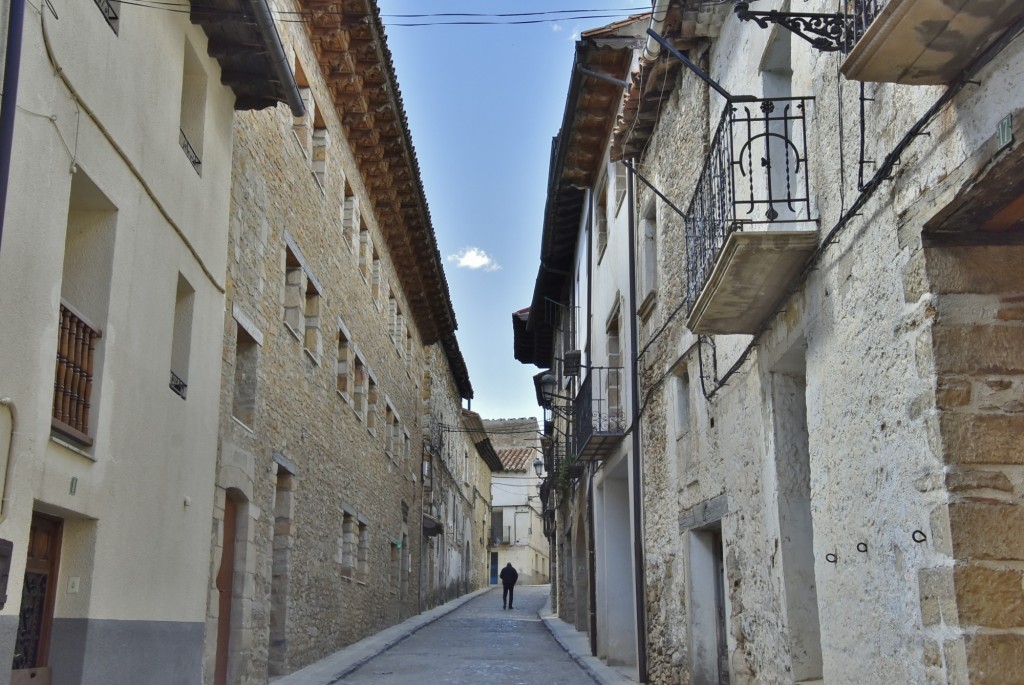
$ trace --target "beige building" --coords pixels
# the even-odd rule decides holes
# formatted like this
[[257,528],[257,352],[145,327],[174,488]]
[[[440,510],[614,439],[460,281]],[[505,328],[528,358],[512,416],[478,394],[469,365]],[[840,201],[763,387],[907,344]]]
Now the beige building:
[[[0,259],[0,460],[4,477],[0,537],[13,543],[0,626],[0,652],[14,670],[0,674],[2,683],[148,684],[201,682],[210,530],[217,445],[220,361],[230,194],[233,110],[266,107],[294,95],[289,74],[275,72],[272,56],[282,47],[273,27],[260,28],[233,11],[189,16],[112,2],[48,5],[25,14],[20,56],[4,64],[8,74],[20,67],[14,139],[0,142],[12,155]],[[5,93],[3,110],[14,112],[14,92]],[[211,51],[227,33],[237,39]],[[253,2],[253,11],[268,11],[263,2]]]
[[[636,675],[660,683],[1016,683],[1021,672],[1021,121],[1024,11],[1018,2],[958,3],[900,1],[848,3],[849,14],[835,15],[835,3],[767,1],[715,8],[699,2],[663,2],[646,22],[658,37],[607,49],[629,50],[629,59],[598,58],[596,32],[584,33],[576,59],[584,67],[568,115],[588,125],[563,125],[560,143],[567,152],[558,172],[580,166],[591,175],[562,177],[553,198],[568,233],[548,232],[537,290],[568,308],[578,279],[585,293],[602,290],[602,179],[625,179],[627,247],[633,252],[624,294],[624,331],[635,331],[635,409],[627,408],[627,434],[640,440],[630,460],[641,469],[632,498],[642,503],[642,536],[630,549],[641,562]],[[556,381],[555,394],[576,405],[580,391],[561,367],[569,323],[536,306],[516,323],[518,359],[544,365]],[[596,568],[584,569],[595,586],[593,651],[612,662],[602,650],[600,631],[612,610],[602,604],[600,517],[594,517]],[[607,331],[609,318],[595,308],[578,330]],[[579,202],[578,233],[563,203]],[[571,273],[560,283],[543,265]],[[595,350],[598,333],[579,342]],[[615,456],[597,458],[599,473]]]
[[[206,683],[264,684],[469,588],[473,511],[483,506],[474,495],[465,464],[480,468],[477,446],[465,440],[461,402],[474,394],[455,335],[455,321],[395,77],[375,2],[345,3],[344,11],[319,14],[304,3],[277,5],[287,67],[294,73],[306,114],[298,118],[285,107],[239,115],[235,122],[221,384],[218,458],[206,622]],[[459,506],[445,505],[444,497],[455,497]],[[302,23],[286,18],[305,11]],[[436,452],[436,436],[448,441]]]

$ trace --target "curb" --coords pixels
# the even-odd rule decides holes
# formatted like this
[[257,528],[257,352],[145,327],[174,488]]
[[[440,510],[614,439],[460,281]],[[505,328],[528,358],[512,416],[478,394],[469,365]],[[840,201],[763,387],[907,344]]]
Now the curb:
[[575,662],[599,685],[636,685],[636,681],[629,678],[590,654],[590,648],[589,639],[587,635],[578,631],[574,627],[562,620],[552,613],[549,599],[538,615],[552,636],[571,658]]

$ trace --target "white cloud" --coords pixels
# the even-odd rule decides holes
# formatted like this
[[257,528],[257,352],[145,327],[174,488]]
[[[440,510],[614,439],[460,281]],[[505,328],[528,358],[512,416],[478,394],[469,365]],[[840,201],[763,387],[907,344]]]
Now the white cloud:
[[552,26],[552,31],[556,33],[564,30],[561,25],[557,23],[554,23],[550,26]]
[[465,268],[473,270],[495,271],[501,269],[501,266],[489,255],[482,249],[475,247],[466,247],[460,251],[447,257],[447,260],[455,263],[458,268]]

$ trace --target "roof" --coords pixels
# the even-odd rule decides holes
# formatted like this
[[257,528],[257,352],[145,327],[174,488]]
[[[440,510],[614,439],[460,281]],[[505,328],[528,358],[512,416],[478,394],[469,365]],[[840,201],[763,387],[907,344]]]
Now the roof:
[[463,423],[469,435],[479,454],[492,472],[503,471],[503,465],[487,434],[481,418],[477,413],[467,409],[462,409],[462,415]]
[[503,466],[503,471],[526,471],[531,468],[534,460],[539,454],[532,448],[523,447],[519,448],[503,449],[497,452]]
[[302,15],[348,140],[409,303],[410,312],[426,345],[441,342],[462,398],[473,398],[469,375],[455,335],[457,323],[421,179],[420,171],[391,55],[376,0],[344,0],[328,5],[319,0],[299,0]]
[[561,129],[553,140],[541,248],[540,262],[532,301],[524,327],[522,311],[513,316],[514,349],[515,359],[545,368],[549,363],[555,321],[546,315],[549,301],[561,302],[566,283],[571,274],[587,189],[595,185],[622,98],[623,86],[615,81],[627,78],[634,50],[642,46],[645,39],[643,32],[649,23],[650,12],[582,33],[577,45]]

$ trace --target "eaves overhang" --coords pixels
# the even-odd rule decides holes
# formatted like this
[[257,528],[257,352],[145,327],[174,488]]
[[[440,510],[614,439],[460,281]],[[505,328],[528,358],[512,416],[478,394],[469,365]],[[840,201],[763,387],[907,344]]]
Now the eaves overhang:
[[266,0],[193,0],[189,5],[190,22],[203,28],[208,38],[207,53],[220,64],[222,84],[231,88],[235,95],[235,110],[257,110],[275,106],[279,102],[285,102],[296,116],[301,116],[305,111],[291,68],[287,63],[283,47]]
[[463,399],[474,395],[455,333],[457,322],[423,186],[420,170],[380,12],[375,0],[338,0],[329,4],[321,0],[299,0],[303,21],[309,34],[320,66],[369,197],[418,330],[425,345],[441,342]]
[[552,143],[540,260],[533,296],[523,336],[533,335],[532,345],[516,343],[516,359],[542,367],[549,365],[556,318],[550,314],[550,302],[561,303],[566,285],[571,277],[588,190],[597,182],[622,96],[623,80],[628,74],[634,51],[643,46],[642,32],[651,19],[649,13],[634,16],[601,28],[585,32],[577,43],[561,129]]

